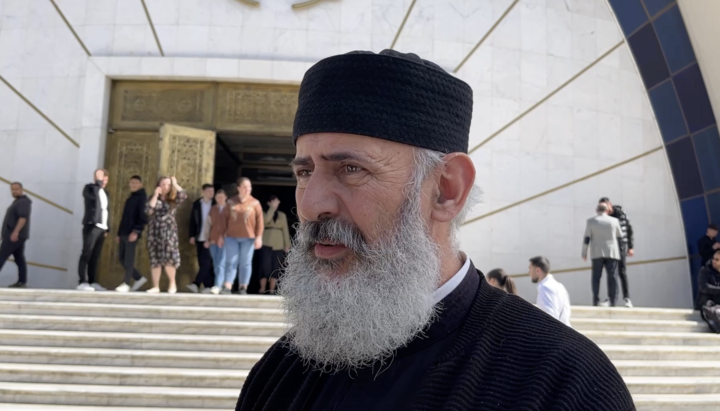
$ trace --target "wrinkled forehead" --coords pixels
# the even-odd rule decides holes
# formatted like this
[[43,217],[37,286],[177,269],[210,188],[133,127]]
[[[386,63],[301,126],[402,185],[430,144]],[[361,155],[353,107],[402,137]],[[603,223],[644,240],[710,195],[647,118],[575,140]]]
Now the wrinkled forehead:
[[401,165],[406,162],[412,162],[414,147],[409,145],[372,137],[352,134],[334,133],[305,134],[297,139],[296,157],[292,164],[304,164],[308,163],[317,164],[324,162],[336,162],[353,160],[379,166],[386,165]]

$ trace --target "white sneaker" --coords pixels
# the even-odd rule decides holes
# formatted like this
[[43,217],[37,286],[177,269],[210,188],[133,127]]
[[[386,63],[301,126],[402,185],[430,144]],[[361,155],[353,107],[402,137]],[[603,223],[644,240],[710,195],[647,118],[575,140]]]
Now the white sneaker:
[[86,282],[82,283],[75,289],[82,291],[95,291],[95,289]]
[[198,293],[199,291],[199,289],[197,285],[193,283],[191,283],[186,286],[192,293]]
[[147,278],[143,277],[142,278],[134,282],[134,283],[130,290],[132,291],[136,291],[138,290],[148,281]]
[[608,299],[605,300],[599,304],[600,306],[605,307],[609,307],[610,304]]
[[200,292],[203,294],[208,294],[212,293],[212,288],[205,288]]
[[630,299],[628,298],[626,298],[624,299],[625,303],[625,307],[629,308],[633,308],[633,305]]
[[211,294],[217,295],[219,294],[221,290],[220,287],[214,286],[210,289]]
[[91,286],[93,288],[97,291],[106,291],[107,289],[103,287],[99,284],[95,282],[96,283],[92,283]]
[[177,292],[177,288],[168,288],[167,293],[170,294],[175,294]]
[[128,284],[124,283],[122,283],[122,284],[115,288],[115,291],[124,293],[130,291],[130,287]]
[[158,287],[154,287],[147,290],[146,291],[147,293],[152,294],[156,294],[160,293],[160,291]]

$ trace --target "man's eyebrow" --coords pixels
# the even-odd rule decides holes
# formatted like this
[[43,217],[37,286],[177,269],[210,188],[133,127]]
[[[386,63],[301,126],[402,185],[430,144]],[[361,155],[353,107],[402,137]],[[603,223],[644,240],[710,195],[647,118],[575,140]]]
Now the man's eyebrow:
[[[357,153],[345,152],[337,152],[339,153],[326,154],[319,156],[324,160],[330,162],[338,162],[350,160],[361,161],[365,162],[370,161],[369,157],[362,154]],[[290,166],[295,167],[309,166],[313,164],[313,160],[309,157],[299,157],[294,159],[290,162]]]
[[310,157],[300,157],[292,160],[289,165],[292,167],[299,167],[308,166],[313,164],[313,162]]
[[362,161],[369,161],[369,158],[365,155],[359,153],[343,152],[334,153],[323,155],[322,154],[321,158],[326,161],[333,162],[337,162],[349,160]]

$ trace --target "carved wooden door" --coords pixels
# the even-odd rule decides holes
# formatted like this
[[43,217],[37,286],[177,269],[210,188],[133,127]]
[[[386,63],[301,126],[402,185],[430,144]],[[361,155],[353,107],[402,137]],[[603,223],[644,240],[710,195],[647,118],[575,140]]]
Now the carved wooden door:
[[185,190],[189,197],[187,201],[181,205],[177,212],[176,219],[178,224],[180,244],[181,264],[177,274],[177,284],[179,290],[184,290],[186,285],[193,281],[198,270],[197,260],[195,247],[189,243],[189,225],[192,203],[201,196],[202,185],[206,183],[212,184],[214,168],[216,135],[214,131],[204,130],[168,124],[163,124],[160,128],[160,152],[159,175],[164,176],[175,176],[180,186]]
[[[129,181],[132,176],[137,175],[142,178],[146,192],[150,196],[157,182],[159,166],[159,155],[158,132],[119,131],[108,135],[107,142],[105,165],[110,174],[107,189],[110,200],[111,232],[105,241],[99,269],[97,281],[106,287],[113,288],[122,283],[124,271],[118,259],[119,249],[115,240],[125,201],[130,196]],[[136,268],[142,273],[149,278],[149,261],[145,236],[144,234],[136,248]]]

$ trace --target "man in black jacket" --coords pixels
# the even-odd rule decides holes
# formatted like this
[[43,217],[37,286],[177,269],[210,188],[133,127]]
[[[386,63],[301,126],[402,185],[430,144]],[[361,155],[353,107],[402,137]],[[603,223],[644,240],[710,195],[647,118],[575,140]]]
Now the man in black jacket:
[[83,246],[78,266],[79,282],[78,290],[87,291],[102,291],[106,289],[96,282],[96,271],[105,238],[110,230],[110,207],[108,194],[105,190],[109,178],[107,170],[99,169],[94,172],[94,182],[86,185],[83,190],[84,204],[84,216],[82,221],[83,227],[82,233],[83,239]]
[[699,253],[701,257],[701,267],[703,267],[712,259],[714,254],[716,250],[720,249],[720,243],[718,243],[716,239],[718,232],[718,227],[714,224],[709,224],[709,225],[704,236],[698,240],[698,247]]
[[7,210],[1,230],[0,255],[0,270],[2,270],[4,264],[11,255],[13,256],[18,269],[18,281],[10,286],[12,288],[25,288],[27,281],[27,265],[24,254],[25,243],[29,238],[31,206],[32,201],[23,192],[23,185],[19,182],[13,182],[10,186],[14,201]]
[[[142,180],[140,176],[135,175],[130,178],[129,185],[131,193],[125,203],[122,216],[118,230],[116,241],[119,245],[119,258],[121,265],[125,268],[124,282],[114,290],[121,292],[136,291],[148,280],[140,274],[135,268],[135,253],[137,245],[143,230],[147,222],[147,215],[145,210],[147,201],[147,196],[142,184]],[[130,285],[131,277],[135,281],[131,289]]]
[[214,198],[214,187],[210,184],[204,184],[202,187],[202,197],[195,201],[192,208],[189,231],[190,243],[196,246],[199,270],[194,281],[186,287],[191,291],[195,293],[200,292],[200,287],[204,286],[208,291],[213,285],[212,260],[209,249],[204,246],[209,234],[208,223],[208,217],[210,210],[215,203]]
[[[629,411],[635,409],[626,385],[606,355],[590,340],[525,301],[489,285],[459,246],[458,230],[478,198],[473,160],[467,155],[472,108],[472,89],[466,83],[414,54],[386,50],[379,53],[353,52],[324,59],[307,70],[300,87],[292,134],[297,153],[291,165],[297,180],[296,195],[299,223],[280,284],[289,331],[273,345],[247,376],[236,407],[237,411],[338,410]],[[244,218],[240,210],[231,218]]]
[[[715,250],[712,259],[700,269],[698,276],[698,305],[703,315],[702,307],[711,301],[715,304],[720,305],[720,250]],[[704,314],[702,319],[705,319]]]
[[604,197],[600,199],[599,203],[605,203],[608,208],[608,216],[618,218],[623,236],[620,246],[620,251],[621,257],[618,263],[617,268],[624,300],[625,307],[632,308],[633,306],[629,296],[629,290],[627,277],[626,258],[634,256],[634,243],[633,230],[628,217],[620,205],[613,205],[608,197]]

